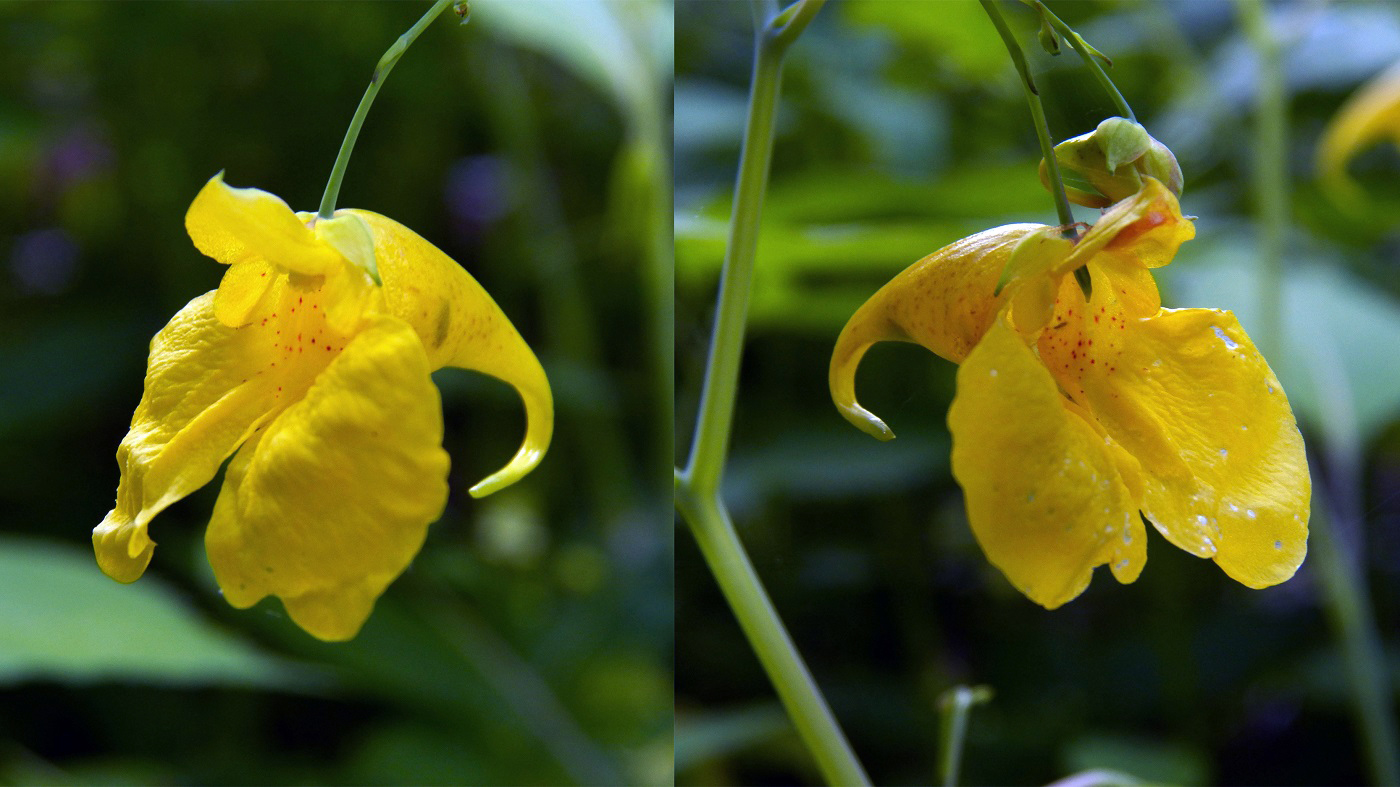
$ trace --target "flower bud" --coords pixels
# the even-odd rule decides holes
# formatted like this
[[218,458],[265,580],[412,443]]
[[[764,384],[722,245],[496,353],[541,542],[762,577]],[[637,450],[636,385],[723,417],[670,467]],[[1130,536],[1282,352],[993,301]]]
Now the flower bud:
[[[1069,201],[1089,207],[1105,208],[1136,193],[1142,187],[1142,176],[1150,176],[1160,181],[1174,194],[1179,196],[1182,188],[1182,173],[1174,156],[1167,147],[1149,135],[1143,126],[1126,118],[1112,117],[1103,121],[1093,132],[1066,140],[1055,147],[1055,154]],[[1046,165],[1042,160],[1040,170],[1042,183],[1050,188]]]

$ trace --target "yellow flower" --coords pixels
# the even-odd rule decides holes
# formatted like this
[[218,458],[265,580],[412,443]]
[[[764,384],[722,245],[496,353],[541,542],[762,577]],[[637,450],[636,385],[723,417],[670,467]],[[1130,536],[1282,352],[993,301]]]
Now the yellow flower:
[[134,582],[153,556],[147,525],[162,510],[210,481],[224,461],[231,457],[206,535],[208,557],[226,600],[242,609],[271,594],[281,597],[293,621],[322,640],[344,640],[355,636],[381,593],[409,564],[446,503],[448,466],[439,396],[429,374],[448,365],[481,371],[515,386],[525,405],[529,426],[522,446],[507,466],[470,489],[477,497],[519,480],[540,461],[552,435],[553,403],[543,369],[510,322],[476,281],[445,254],[399,223],[368,211],[340,209],[332,220],[295,212],[272,193],[227,187],[219,174],[200,191],[186,215],[186,228],[199,251],[229,267],[218,289],[191,300],[153,339],[142,399],[116,455],[122,472],[115,507],[92,534],[101,570],[120,582]]
[[[1174,545],[1200,557],[1211,557],[1229,576],[1253,589],[1291,578],[1305,556],[1310,482],[1302,441],[1285,394],[1271,370],[1230,312],[1210,309],[1163,309],[1150,269],[1166,265],[1195,228],[1181,216],[1176,198],[1155,179],[1146,178],[1142,191],[1112,208],[1077,243],[1060,237],[1059,228],[1025,223],[1000,227],[960,240],[911,266],[877,292],[847,323],[834,348],[829,380],[834,401],[851,423],[884,440],[893,436],[883,422],[856,403],[853,376],[870,345],[883,340],[912,341],[959,365],[956,396],[947,418],[953,439],[952,470],[964,491],[969,522],[986,556],[1031,600],[1052,609],[1082,593],[1095,567],[1106,563],[1120,583],[1134,582],[1146,561],[1144,517]],[[1070,272],[1086,264],[1094,285],[1088,300]]]
[[1367,83],[1347,100],[1327,126],[1319,143],[1317,154],[1317,168],[1325,183],[1343,198],[1359,199],[1359,190],[1346,171],[1347,164],[1358,153],[1386,137],[1400,147],[1400,63]]

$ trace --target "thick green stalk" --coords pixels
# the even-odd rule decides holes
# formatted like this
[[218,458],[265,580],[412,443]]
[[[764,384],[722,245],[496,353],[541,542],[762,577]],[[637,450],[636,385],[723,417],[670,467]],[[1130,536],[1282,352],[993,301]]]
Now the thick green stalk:
[[[1400,756],[1392,695],[1385,667],[1385,658],[1361,566],[1338,537],[1328,505],[1316,499],[1327,488],[1315,482],[1313,514],[1311,521],[1315,563],[1329,616],[1337,635],[1352,692],[1353,705],[1372,777],[1378,785],[1400,784]],[[1287,98],[1283,81],[1280,43],[1271,30],[1262,0],[1237,0],[1241,23],[1259,57],[1253,188],[1259,214],[1261,351],[1268,357],[1281,357],[1284,347],[1282,259],[1289,204],[1287,170]],[[1331,466],[1340,498],[1356,500],[1359,448],[1349,423],[1321,424],[1329,449],[1318,453]],[[1359,523],[1359,505],[1347,506]],[[1350,390],[1335,394],[1349,401]]]
[[813,756],[828,785],[869,785],[869,780],[804,663],[754,569],[733,526],[726,509],[716,496],[697,497],[679,473],[676,485],[677,508],[687,522],[724,596],[777,692],[799,736]]
[[720,496],[720,485],[732,426],[761,212],[771,159],[783,55],[821,7],[825,0],[804,0],[780,14],[772,0],[755,0],[756,52],[748,112],[713,333],[697,423],[688,462],[675,476],[675,505],[695,537],[702,554],[805,745],[810,750],[825,780],[832,785],[867,785],[869,781],[795,647],[744,550]]
[[1238,0],[1241,22],[1259,58],[1255,126],[1253,138],[1252,189],[1258,213],[1259,237],[1259,293],[1260,335],[1259,348],[1266,358],[1277,357],[1283,341],[1282,306],[1282,262],[1284,239],[1288,223],[1289,186],[1287,176],[1287,106],[1283,80],[1280,44],[1270,31],[1262,0]]
[[399,59],[414,41],[438,15],[452,5],[452,0],[438,0],[435,4],[406,32],[395,41],[380,59],[373,73],[369,84],[353,116],[336,158],[318,210],[318,216],[326,219],[333,217],[338,194],[349,160],[362,125],[382,83]]
[[1136,123],[1136,118],[1129,104],[1108,75],[1097,57],[1081,36],[1052,12],[1041,0],[1037,0],[1036,5],[1038,10],[1051,25],[1054,30],[1067,40],[1084,61],[1100,85],[1110,97],[1121,116]]

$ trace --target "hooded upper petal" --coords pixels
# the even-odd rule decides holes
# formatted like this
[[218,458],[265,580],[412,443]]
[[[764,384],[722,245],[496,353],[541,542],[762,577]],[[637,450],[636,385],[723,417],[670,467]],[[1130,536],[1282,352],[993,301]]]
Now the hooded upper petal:
[[1136,463],[1102,434],[1080,409],[1061,394],[1053,378],[1005,317],[996,321],[957,371],[957,395],[947,417],[953,438],[952,471],[964,491],[970,526],[989,560],[1026,596],[1050,609],[1073,599],[1088,585],[1094,567],[1107,563],[1120,582],[1135,581],[1146,560],[1145,535],[1133,489],[1140,488]]
[[829,368],[829,386],[834,402],[848,421],[872,435],[887,440],[894,435],[879,418],[860,406],[855,395],[855,374],[865,352],[880,341],[915,341],[948,360],[960,363],[983,336],[1010,293],[1009,289],[996,296],[997,283],[1014,250],[1026,238],[1045,229],[1045,224],[1012,224],[988,230],[951,244],[908,267],[868,299],[846,324],[836,342]]
[[371,230],[385,297],[385,310],[410,325],[423,343],[431,369],[453,366],[485,373],[514,386],[526,408],[527,430],[520,449],[506,466],[471,488],[471,495],[480,497],[512,484],[536,467],[552,439],[553,401],[548,381],[535,355],[496,303],[465,269],[407,227],[371,211],[351,210],[346,212],[362,218]]
[[263,428],[231,461],[206,537],[207,553],[225,597],[236,607],[248,607],[267,595],[278,595],[297,624],[322,640],[343,640],[353,637],[371,612],[374,601],[420,550],[428,525],[439,517],[447,497],[448,458],[442,447],[441,405],[422,345],[410,327],[394,317],[376,317],[317,378],[304,397]]

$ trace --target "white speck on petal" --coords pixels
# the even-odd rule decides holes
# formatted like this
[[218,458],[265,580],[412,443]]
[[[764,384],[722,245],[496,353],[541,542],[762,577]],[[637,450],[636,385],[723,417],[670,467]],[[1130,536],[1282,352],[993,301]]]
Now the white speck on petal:
[[1274,547],[1276,550],[1280,550],[1283,548],[1283,544],[1281,540],[1276,540],[1274,543]]
[[1125,558],[1114,564],[1114,568],[1120,570],[1125,569],[1130,561],[1126,558]]
[[989,371],[989,376],[994,377],[998,376],[998,371],[994,368]]
[[1218,326],[1213,326],[1213,330],[1218,337],[1223,341],[1228,349],[1235,349],[1239,347],[1239,344],[1233,340]]
[[1253,520],[1257,518],[1257,514],[1255,510],[1251,509],[1247,509],[1245,513],[1246,513],[1247,518]]
[[1204,515],[1197,515],[1196,519],[1197,523],[1201,526],[1207,526],[1209,519]]

